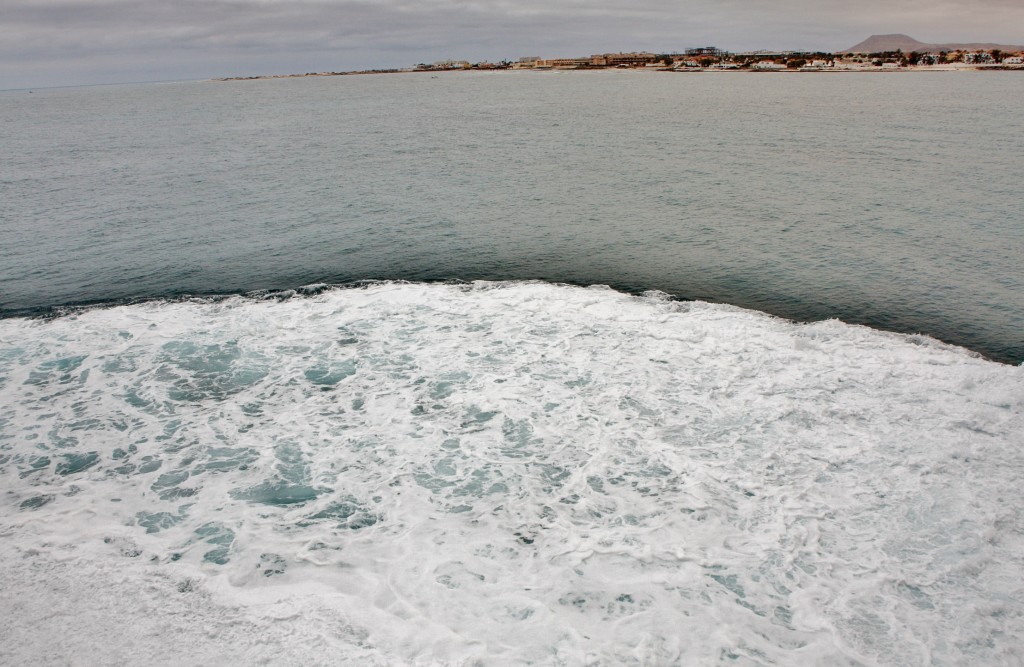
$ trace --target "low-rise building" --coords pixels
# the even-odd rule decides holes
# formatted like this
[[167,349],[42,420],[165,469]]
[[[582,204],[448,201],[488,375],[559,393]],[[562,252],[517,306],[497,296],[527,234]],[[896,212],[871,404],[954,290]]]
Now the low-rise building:
[[598,54],[591,57],[590,64],[597,66],[624,67],[639,67],[655,61],[659,57],[652,53],[614,53]]
[[994,64],[994,59],[991,53],[980,51],[979,52],[969,53],[965,53],[962,60],[966,64]]
[[534,67],[542,68],[563,69],[574,69],[588,66],[592,63],[590,58],[555,58],[557,59],[537,60]]
[[786,58],[795,54],[793,51],[775,51],[759,50],[756,51],[747,52],[735,54],[739,56],[754,57],[764,59],[777,59]]
[[726,51],[717,48],[712,46],[688,48],[685,51],[685,55],[692,58],[703,57],[708,57],[719,58],[728,55]]
[[765,70],[769,71],[778,70],[785,70],[787,66],[773,61],[766,61],[768,60],[755,63],[751,67],[756,70]]
[[437,61],[425,69],[443,70],[458,69],[468,69],[472,66],[468,61],[460,60],[445,60],[441,61]]
[[538,56],[529,56],[525,57],[520,57],[517,62],[512,64],[512,69],[529,69],[534,68],[537,63],[542,59]]

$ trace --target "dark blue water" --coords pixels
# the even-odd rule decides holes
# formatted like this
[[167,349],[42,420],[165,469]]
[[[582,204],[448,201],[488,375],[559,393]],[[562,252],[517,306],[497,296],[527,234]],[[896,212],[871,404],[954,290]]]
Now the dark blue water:
[[0,104],[0,315],[37,313],[59,305],[195,294],[239,292],[371,279],[536,279],[638,290],[659,289],[678,297],[732,303],[799,320],[838,319],[901,332],[922,332],[1014,365],[1024,359],[1024,189],[1021,185],[1024,78],[1011,73],[855,74],[792,76],[713,75],[694,77],[632,72],[508,73],[340,77],[323,79],[168,84],[1,93]]

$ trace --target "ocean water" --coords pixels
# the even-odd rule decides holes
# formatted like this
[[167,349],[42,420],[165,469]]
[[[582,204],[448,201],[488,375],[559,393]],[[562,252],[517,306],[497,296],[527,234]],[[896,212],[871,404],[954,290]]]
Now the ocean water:
[[274,289],[362,280],[543,280],[584,285],[603,284],[633,292],[655,289],[683,298],[728,303],[805,321],[836,318],[887,330],[927,334],[1015,365],[1024,361],[1024,191],[1023,78],[1012,72],[812,76],[606,72],[457,73],[438,76],[419,74],[234,82],[212,82],[0,93],[0,188],[0,315],[31,313],[71,303]]
[[[0,170],[0,502],[0,664],[565,665],[1018,665],[1024,662],[1024,370],[1020,363],[1022,208],[1017,96],[1024,80],[1003,74],[762,76],[608,73],[382,76],[0,92]],[[965,122],[965,109],[1002,109]]]

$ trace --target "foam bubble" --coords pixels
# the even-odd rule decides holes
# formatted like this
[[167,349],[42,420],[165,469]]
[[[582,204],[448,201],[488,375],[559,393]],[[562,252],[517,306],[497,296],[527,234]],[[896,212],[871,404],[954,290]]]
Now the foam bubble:
[[1024,372],[926,338],[884,333],[833,321],[801,325],[732,307],[538,283],[443,285],[382,283],[349,290],[307,290],[307,297],[142,304],[91,310],[48,321],[0,320],[0,473],[5,491],[0,511],[3,599],[2,662],[180,663],[182,646],[202,662],[394,663],[705,664],[1013,663],[1021,657],[1022,503]]

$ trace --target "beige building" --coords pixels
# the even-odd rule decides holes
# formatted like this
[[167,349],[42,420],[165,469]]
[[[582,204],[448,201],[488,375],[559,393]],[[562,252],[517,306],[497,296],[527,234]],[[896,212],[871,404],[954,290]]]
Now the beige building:
[[534,68],[541,58],[537,56],[528,56],[526,57],[520,57],[517,62],[512,64],[512,69],[529,69]]
[[565,69],[573,69],[581,67],[585,67],[591,65],[591,58],[561,58],[559,59],[539,60],[535,62],[535,67],[542,68]]
[[655,61],[657,56],[651,53],[609,53],[590,56],[590,64],[596,66],[605,66],[640,67]]

